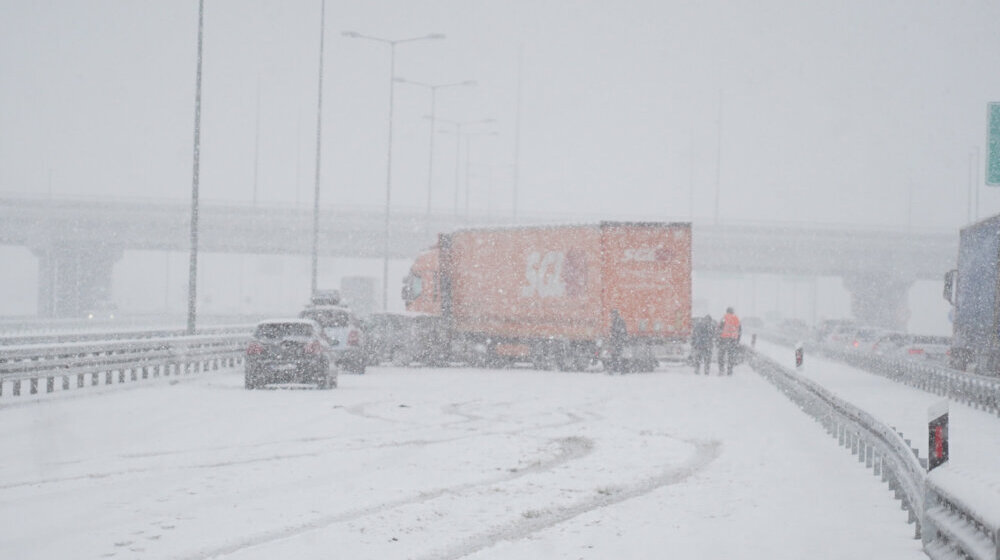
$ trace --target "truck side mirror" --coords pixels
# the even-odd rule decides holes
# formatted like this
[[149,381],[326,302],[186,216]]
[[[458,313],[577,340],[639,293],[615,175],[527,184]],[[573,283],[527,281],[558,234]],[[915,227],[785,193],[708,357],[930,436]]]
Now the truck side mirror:
[[944,276],[943,298],[954,306],[955,304],[955,282],[957,274],[957,270],[949,270]]

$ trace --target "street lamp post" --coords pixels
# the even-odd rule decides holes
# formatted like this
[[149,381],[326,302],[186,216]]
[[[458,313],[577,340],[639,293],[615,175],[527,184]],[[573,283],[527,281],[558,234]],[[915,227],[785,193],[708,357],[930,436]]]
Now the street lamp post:
[[435,119],[455,127],[455,155],[454,178],[454,189],[453,212],[455,217],[459,217],[459,190],[460,158],[460,151],[462,131],[465,126],[480,124],[488,124],[496,122],[493,118],[469,121],[457,121],[441,118]]
[[316,147],[315,178],[314,187],[311,268],[311,295],[317,291],[318,285],[318,259],[319,225],[320,182],[321,172],[321,149],[322,127],[323,72],[324,66],[323,62],[325,31],[325,0],[321,4],[318,76]]
[[436,33],[423,36],[401,39],[388,39],[366,35],[352,31],[343,31],[342,35],[349,38],[370,40],[388,45],[390,50],[389,97],[388,126],[387,161],[384,230],[383,273],[383,289],[382,306],[383,310],[387,310],[388,294],[389,226],[392,174],[393,116],[395,73],[395,49],[398,44],[427,40],[433,40],[446,38],[443,34]]
[[432,207],[432,191],[433,175],[434,153],[434,143],[436,120],[436,94],[438,89],[463,86],[473,86],[477,84],[474,80],[436,84],[430,84],[409,80],[402,78],[396,78],[396,82],[412,85],[425,88],[429,90],[431,94],[431,104],[429,134],[429,154],[427,188],[426,213],[428,220],[430,215]]
[[198,247],[199,205],[200,147],[201,93],[203,46],[203,24],[204,0],[199,0],[198,21],[195,106],[193,165],[193,175],[191,201],[189,272],[188,301],[187,334],[194,335],[196,328],[197,276]]

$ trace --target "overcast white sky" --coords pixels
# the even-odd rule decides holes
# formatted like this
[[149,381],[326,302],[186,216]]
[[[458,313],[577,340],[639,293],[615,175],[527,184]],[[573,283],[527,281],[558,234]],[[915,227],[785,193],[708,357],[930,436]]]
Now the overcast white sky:
[[[693,203],[696,220],[713,218],[721,100],[720,219],[906,225],[911,205],[914,224],[950,228],[966,222],[971,153],[984,145],[986,102],[1000,99],[1000,5],[994,2],[864,1],[808,2],[773,0],[733,2],[471,0],[327,1],[322,168],[323,202],[378,206],[385,202],[389,51],[384,45],[341,37],[345,29],[394,39],[443,32],[447,39],[398,46],[396,75],[435,84],[474,78],[479,86],[438,91],[438,115],[461,121],[495,117],[498,136],[473,137],[471,203],[473,210],[510,213],[519,49],[523,49],[520,212],[688,218]],[[6,1],[0,4],[0,192],[141,196],[183,199],[190,197],[197,1]],[[319,1],[211,0],[206,2],[201,188],[204,199],[250,202],[253,198],[257,96],[259,92],[258,196],[261,202],[307,203],[314,177]],[[397,85],[392,199],[399,208],[421,208],[426,202],[429,96],[427,90]],[[455,136],[440,134],[436,141],[433,204],[441,212],[453,208]],[[981,215],[1000,209],[1000,192],[983,189]]]

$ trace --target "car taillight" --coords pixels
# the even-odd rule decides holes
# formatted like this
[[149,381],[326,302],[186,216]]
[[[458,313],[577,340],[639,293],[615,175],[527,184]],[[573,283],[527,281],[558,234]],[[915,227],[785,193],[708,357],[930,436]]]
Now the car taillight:
[[853,343],[853,346],[857,348],[858,346],[859,348],[859,341],[855,340]]
[[924,353],[924,350],[920,348],[910,348],[907,352],[911,355],[919,355]]
[[264,350],[263,346],[255,342],[251,342],[248,346],[246,351],[247,355],[258,355],[263,354]]
[[308,354],[319,354],[321,351],[321,344],[316,339],[305,346],[304,351]]
[[357,330],[351,330],[348,334],[347,341],[348,346],[358,346],[360,343],[360,336]]

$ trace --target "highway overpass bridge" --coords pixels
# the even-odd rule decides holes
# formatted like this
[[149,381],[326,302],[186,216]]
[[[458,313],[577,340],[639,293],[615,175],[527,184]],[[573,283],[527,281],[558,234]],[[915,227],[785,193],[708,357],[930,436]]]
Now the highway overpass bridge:
[[[893,327],[905,322],[907,288],[917,279],[938,279],[956,264],[958,231],[937,233],[783,224],[704,224],[696,222],[693,227],[693,266],[696,271],[842,277],[852,296],[852,308],[858,320]],[[77,316],[95,303],[109,296],[113,266],[127,250],[189,250],[190,203],[154,200],[37,198],[0,196],[0,244],[27,246],[39,260],[39,313],[48,316]],[[200,208],[199,252],[263,254],[309,254],[312,249],[312,208],[203,202]],[[320,210],[319,254],[323,256],[382,258],[385,226],[382,208],[333,206]],[[509,220],[475,217],[471,220],[449,214],[430,214],[401,210],[391,212],[389,230],[389,257],[408,258],[434,243],[438,233],[468,226],[513,225]],[[552,223],[595,223],[603,218],[580,216],[535,216],[520,220],[517,225]]]

